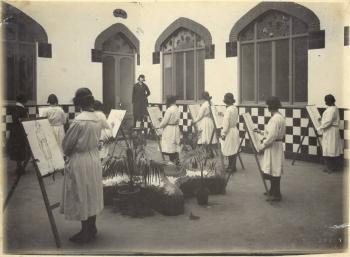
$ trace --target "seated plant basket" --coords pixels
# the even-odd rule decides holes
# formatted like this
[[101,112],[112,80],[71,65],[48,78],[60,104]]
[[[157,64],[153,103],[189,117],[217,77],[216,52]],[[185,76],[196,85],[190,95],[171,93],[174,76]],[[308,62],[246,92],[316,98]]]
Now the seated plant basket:
[[[199,172],[197,176],[197,174],[193,172],[192,171],[190,175],[188,171],[186,175],[182,177],[176,178],[174,182],[176,186],[180,188],[183,193],[184,197],[187,198],[195,196],[196,191],[200,188],[202,182],[201,181],[201,177]],[[203,185],[209,190],[209,194],[213,195],[218,194],[225,194],[225,188],[226,184],[225,177],[222,176],[217,174],[213,174],[215,175],[209,176],[210,175],[203,177]]]
[[151,208],[160,213],[167,216],[174,216],[179,215],[184,213],[184,198],[183,194],[179,188],[170,182],[165,178],[162,186],[158,186],[152,185],[143,188],[142,197],[143,195],[145,201]]

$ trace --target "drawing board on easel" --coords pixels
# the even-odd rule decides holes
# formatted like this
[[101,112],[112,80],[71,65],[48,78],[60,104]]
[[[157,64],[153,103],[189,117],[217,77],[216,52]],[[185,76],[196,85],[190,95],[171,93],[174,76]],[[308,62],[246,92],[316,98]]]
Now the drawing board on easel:
[[120,110],[112,109],[108,117],[107,122],[111,127],[112,129],[112,135],[115,139],[117,135],[122,123],[126,113],[126,110]]
[[[51,125],[49,123],[48,119],[40,118],[32,119],[20,120],[29,145],[40,188],[51,227],[55,242],[57,247],[61,247],[61,243],[53,213],[53,210],[59,207],[60,203],[56,203],[51,206],[45,187],[44,178],[55,174],[55,172],[64,170],[65,165],[63,155],[54,135]],[[17,184],[16,183],[7,198],[5,208],[10,199],[12,194],[14,191]],[[17,182],[19,182],[19,176]]]
[[162,114],[161,110],[156,106],[151,106],[153,107],[147,107],[147,110],[153,127],[155,131],[158,136],[161,136],[162,134],[163,129],[159,129],[159,127],[161,123],[163,117]]
[[[190,104],[192,105],[188,105],[189,111],[191,115],[193,121],[194,120],[197,118],[199,112],[200,106],[199,104]],[[198,128],[196,124],[195,123],[195,127],[198,131]]]
[[38,107],[38,111],[39,117],[44,117],[47,112],[47,111],[49,108],[49,106],[40,106],[42,107]]
[[257,128],[256,127],[253,122],[250,114],[248,113],[247,113],[242,114],[242,115],[246,130],[252,142],[253,149],[255,153],[258,153],[261,148],[261,143],[262,135],[261,135],[253,130]]
[[263,173],[258,155],[259,152],[262,147],[261,146],[261,141],[263,136],[253,130],[257,127],[254,124],[250,114],[249,113],[245,113],[243,114],[242,115],[245,129],[248,134],[252,148],[254,152],[254,155],[259,171],[264,187],[266,191],[267,195],[269,195],[269,191],[267,187],[266,182],[264,178]]
[[22,121],[23,128],[27,136],[29,145],[31,149],[33,156],[37,163],[37,165],[41,175],[42,176],[53,173],[58,170],[64,170],[64,162],[63,155],[57,142],[54,135],[51,125],[47,119],[37,119],[35,120]]
[[217,128],[219,129],[223,127],[223,120],[226,109],[226,106],[222,105],[218,105],[216,106],[211,106],[211,110],[212,110],[213,117],[216,127]]
[[[308,115],[315,130],[315,133],[317,133],[317,128],[321,126],[321,116],[316,106],[314,105],[307,105],[306,108]],[[318,136],[318,134],[315,135]]]

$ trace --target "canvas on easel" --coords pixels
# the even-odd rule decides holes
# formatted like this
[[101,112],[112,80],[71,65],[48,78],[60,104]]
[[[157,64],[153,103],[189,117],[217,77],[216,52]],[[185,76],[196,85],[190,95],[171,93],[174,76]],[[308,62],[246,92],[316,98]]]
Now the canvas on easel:
[[64,169],[64,162],[63,155],[59,147],[54,134],[52,128],[47,119],[39,119],[33,120],[23,121],[22,124],[28,139],[29,145],[32,151],[33,157],[36,161],[40,172],[42,176],[52,173],[55,171]]
[[161,123],[163,117],[162,114],[161,110],[158,107],[154,106],[152,107],[147,107],[147,110],[153,127],[157,135],[160,136],[162,135],[162,129],[159,129],[159,127]]
[[40,106],[42,107],[38,107],[38,111],[39,117],[44,117],[45,114],[49,108],[49,106]]
[[[60,203],[50,204],[44,182],[44,178],[55,174],[55,172],[60,171],[65,167],[63,156],[56,140],[51,127],[47,119],[38,118],[36,119],[26,119],[21,121],[22,126],[26,135],[28,144],[30,148],[34,166],[47,213],[57,248],[61,247],[61,243],[54,217],[52,211],[59,207]],[[20,175],[17,181],[6,198],[3,210],[5,210],[15,189],[20,178]]]
[[249,137],[252,149],[254,153],[255,158],[263,184],[267,194],[269,195],[269,192],[264,178],[263,173],[258,156],[258,154],[261,148],[261,142],[262,136],[256,132],[254,131],[255,127],[250,114],[249,113],[246,113],[242,114],[244,125],[245,130]]
[[213,117],[216,127],[217,128],[219,129],[223,127],[223,120],[226,109],[226,106],[221,105],[217,106],[219,105],[215,106],[211,106],[211,112],[212,110]]
[[[199,112],[200,106],[199,104],[190,104],[192,105],[188,105],[188,108],[191,115],[192,119],[193,120],[197,118]],[[198,130],[197,124],[195,124],[195,129]]]
[[117,135],[124,118],[126,113],[126,110],[120,110],[112,109],[108,117],[107,122],[111,127],[112,129],[112,134],[115,139]]

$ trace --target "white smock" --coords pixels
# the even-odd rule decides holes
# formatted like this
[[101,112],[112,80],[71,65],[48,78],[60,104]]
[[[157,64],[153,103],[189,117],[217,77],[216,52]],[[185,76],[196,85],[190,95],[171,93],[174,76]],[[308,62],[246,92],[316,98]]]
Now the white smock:
[[286,131],[285,118],[278,112],[273,114],[265,128],[263,142],[261,145],[261,148],[265,148],[260,160],[260,163],[263,173],[271,175],[275,177],[280,177],[283,172],[284,152],[283,143],[283,139],[285,136]]
[[163,128],[162,136],[161,138],[161,142],[162,152],[167,153],[175,153],[180,151],[180,131],[179,126],[180,116],[180,112],[177,106],[175,105],[171,105],[166,111],[162,120],[160,124],[160,128]]
[[[198,110],[198,115],[194,121],[198,126],[198,134],[199,132],[198,144],[209,144],[214,130],[215,129],[213,120],[210,114],[210,105],[208,101],[205,101],[200,107],[199,112]],[[217,137],[215,132],[211,144],[215,144],[218,142]]]
[[239,117],[238,110],[234,105],[227,107],[223,118],[223,127],[221,133],[222,136],[225,136],[225,140],[221,140],[221,149],[224,156],[230,156],[238,153],[240,141],[239,135],[239,131],[237,127],[237,125]]
[[324,112],[322,116],[321,122],[321,126],[317,130],[320,135],[322,135],[322,144],[323,156],[331,157],[335,157],[340,156],[343,152],[343,147],[339,131],[339,124],[340,120],[338,108],[335,106],[328,106]]

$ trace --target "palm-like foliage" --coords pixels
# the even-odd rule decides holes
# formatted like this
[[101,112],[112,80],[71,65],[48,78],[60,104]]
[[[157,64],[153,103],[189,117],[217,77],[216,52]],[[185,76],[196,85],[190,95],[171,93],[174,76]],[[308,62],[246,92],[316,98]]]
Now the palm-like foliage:
[[135,182],[136,176],[141,176],[145,184],[148,184],[154,178],[159,181],[164,172],[163,164],[162,163],[151,160],[147,154],[145,149],[147,142],[144,134],[131,132],[129,138],[131,139],[124,153],[119,156],[110,156],[107,160],[103,166],[103,177],[113,177],[118,175],[126,175],[129,179],[129,190],[134,191]]
[[200,145],[202,146],[199,146],[194,149],[186,150],[189,148],[184,148],[185,150],[184,157],[181,163],[183,169],[187,169],[192,168],[199,169],[201,173],[201,180],[203,184],[203,172],[206,168],[209,172],[216,172],[216,161],[214,160],[209,160],[209,156],[205,145]]

